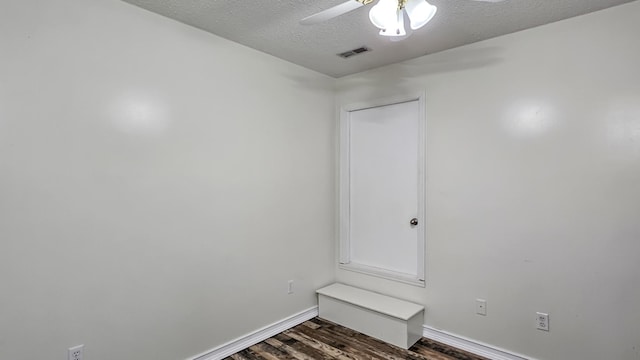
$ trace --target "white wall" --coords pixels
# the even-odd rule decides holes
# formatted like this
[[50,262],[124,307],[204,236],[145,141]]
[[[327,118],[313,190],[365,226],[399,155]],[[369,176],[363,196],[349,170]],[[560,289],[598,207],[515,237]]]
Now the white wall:
[[[339,79],[337,97],[340,105],[426,89],[427,103],[427,289],[401,284],[337,269],[339,281],[408,298],[426,305],[426,325],[540,359],[605,359],[640,360],[640,67],[640,1],[615,8]],[[534,324],[535,311],[550,312],[550,333],[536,330]],[[488,317],[475,315],[475,298],[488,300]]]
[[[313,291],[333,279],[333,221],[334,168],[333,79],[227,41],[116,0],[2,0],[0,20],[0,360],[66,359],[66,347],[85,343],[87,360],[138,359],[183,359],[317,304]],[[296,295],[286,295],[288,279],[295,279]]]
[[[315,304],[313,290],[334,278],[334,167],[333,80],[115,0],[4,0],[0,18],[0,359],[65,359],[67,347],[84,342],[88,359],[184,359]],[[426,324],[540,359],[640,359],[640,221],[640,42],[640,1],[616,8],[337,80],[337,100],[344,104],[427,89],[428,186],[427,288],[423,289],[336,269],[338,280],[427,304]],[[551,313],[551,333],[536,332],[532,322],[535,310]],[[488,317],[474,315],[474,298],[488,299]],[[286,296],[286,280],[296,279],[297,293]]]

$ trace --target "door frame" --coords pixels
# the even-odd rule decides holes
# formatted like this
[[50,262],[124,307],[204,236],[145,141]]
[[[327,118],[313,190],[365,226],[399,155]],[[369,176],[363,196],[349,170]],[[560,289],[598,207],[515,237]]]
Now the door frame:
[[[419,286],[425,286],[426,210],[426,109],[425,92],[420,92],[367,101],[345,105],[340,108],[339,125],[339,135],[340,139],[339,146],[339,268]],[[417,230],[418,239],[416,252],[418,265],[417,276],[392,271],[351,262],[350,243],[350,129],[351,113],[355,111],[404,103],[418,101],[419,110],[418,159],[417,169],[418,173],[418,201],[417,216],[419,223]]]

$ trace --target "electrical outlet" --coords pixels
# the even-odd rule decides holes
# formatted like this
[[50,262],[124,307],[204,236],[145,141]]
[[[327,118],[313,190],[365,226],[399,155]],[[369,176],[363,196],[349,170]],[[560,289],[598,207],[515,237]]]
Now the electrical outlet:
[[294,281],[295,280],[289,280],[288,283],[288,292],[286,293],[291,294],[295,293],[294,292],[294,287],[293,289]]
[[79,346],[75,346],[68,349],[68,360],[83,360],[83,357],[84,345],[77,345]]
[[536,314],[536,323],[537,329],[545,331],[549,331],[549,314],[538,312]]
[[487,304],[486,300],[482,299],[476,299],[476,314],[486,316],[487,314]]

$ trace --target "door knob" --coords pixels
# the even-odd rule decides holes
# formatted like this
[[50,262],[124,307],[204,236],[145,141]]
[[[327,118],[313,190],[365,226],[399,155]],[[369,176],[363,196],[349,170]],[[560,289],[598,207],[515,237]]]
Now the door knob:
[[410,220],[410,225],[414,226],[418,225],[418,219],[416,218],[414,218]]

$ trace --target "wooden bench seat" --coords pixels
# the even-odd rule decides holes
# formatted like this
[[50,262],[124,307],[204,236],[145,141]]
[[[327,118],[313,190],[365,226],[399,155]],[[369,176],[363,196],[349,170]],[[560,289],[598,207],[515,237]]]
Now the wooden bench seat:
[[400,347],[407,349],[417,342],[422,336],[422,327],[424,319],[424,306],[403,300],[342,284],[336,283],[317,290],[319,305],[319,317],[334,322]]

